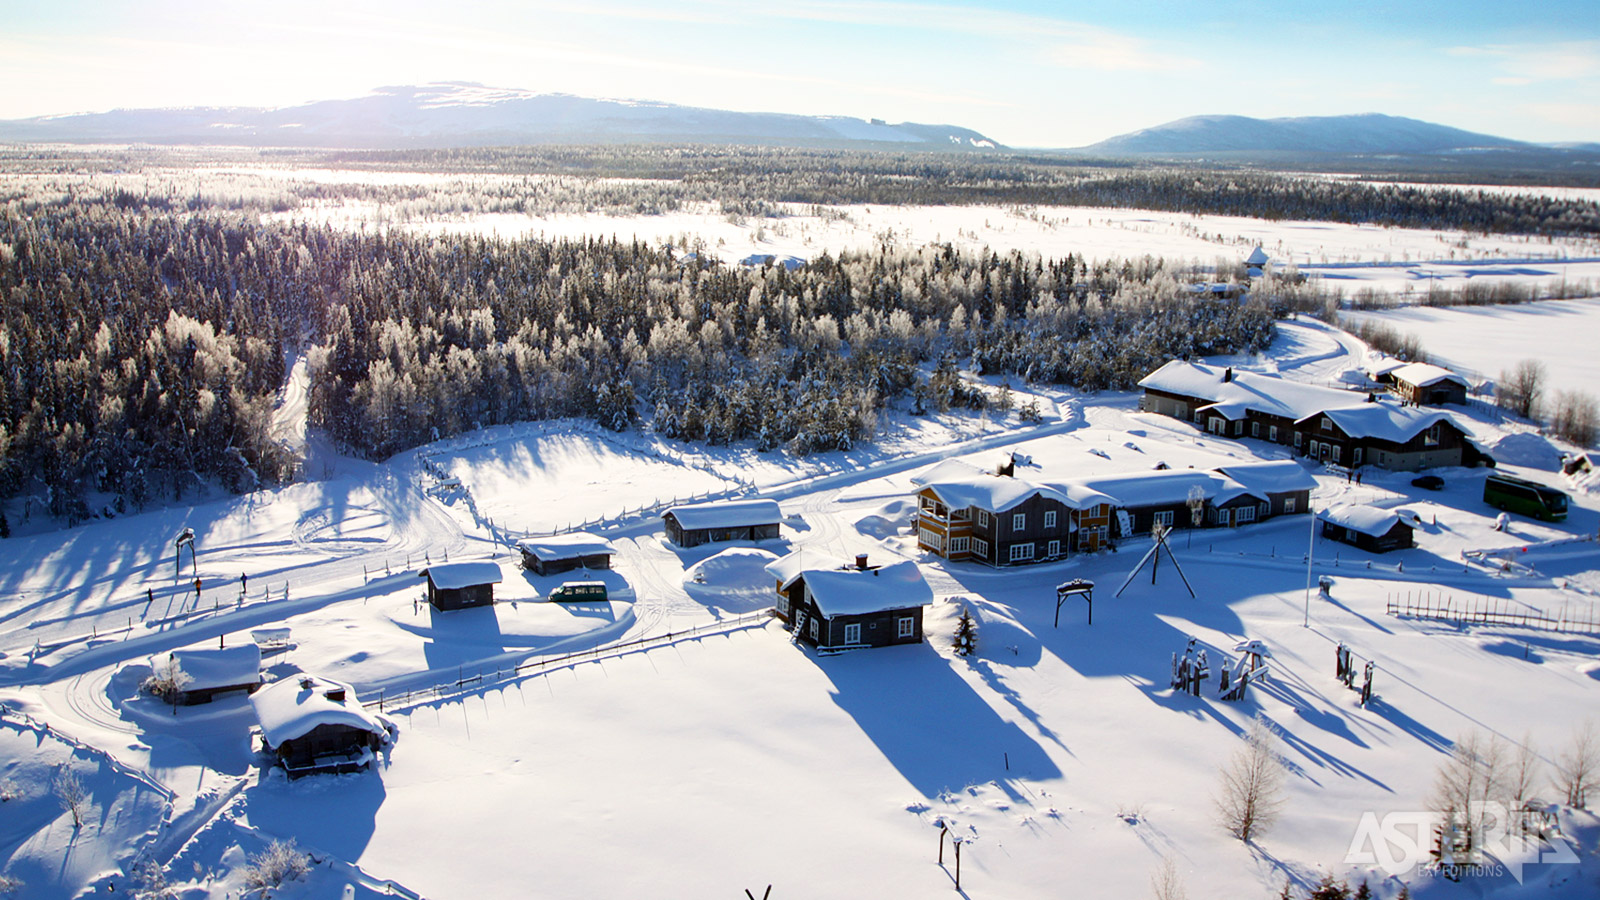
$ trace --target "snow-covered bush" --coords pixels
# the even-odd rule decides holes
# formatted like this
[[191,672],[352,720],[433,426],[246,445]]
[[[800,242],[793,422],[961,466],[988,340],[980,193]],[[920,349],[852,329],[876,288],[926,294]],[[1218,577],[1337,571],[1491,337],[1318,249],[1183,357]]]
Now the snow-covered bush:
[[310,856],[297,848],[296,841],[292,838],[287,841],[273,840],[266,849],[250,857],[249,863],[244,870],[246,892],[257,891],[262,898],[270,898],[270,892],[286,881],[292,881],[304,877],[310,870]]

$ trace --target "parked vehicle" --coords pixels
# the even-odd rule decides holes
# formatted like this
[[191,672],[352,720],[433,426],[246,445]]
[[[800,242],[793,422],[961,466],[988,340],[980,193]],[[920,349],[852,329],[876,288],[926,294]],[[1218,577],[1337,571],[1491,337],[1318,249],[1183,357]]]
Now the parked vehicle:
[[1500,509],[1549,521],[1564,521],[1567,515],[1569,497],[1563,492],[1528,480],[1497,473],[1486,478],[1483,498],[1486,503]]
[[1438,490],[1442,489],[1444,482],[1442,478],[1436,475],[1424,475],[1416,478],[1411,481],[1411,485],[1429,490]]
[[608,600],[608,591],[604,582],[597,581],[566,582],[551,591],[548,599],[552,602],[603,602]]

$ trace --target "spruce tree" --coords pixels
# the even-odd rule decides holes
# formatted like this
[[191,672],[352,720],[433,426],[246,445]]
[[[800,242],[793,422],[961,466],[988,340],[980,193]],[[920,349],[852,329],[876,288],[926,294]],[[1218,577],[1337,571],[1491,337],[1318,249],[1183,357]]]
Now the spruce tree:
[[964,657],[969,656],[976,651],[976,643],[977,627],[968,607],[963,606],[955,634],[953,647],[956,654]]

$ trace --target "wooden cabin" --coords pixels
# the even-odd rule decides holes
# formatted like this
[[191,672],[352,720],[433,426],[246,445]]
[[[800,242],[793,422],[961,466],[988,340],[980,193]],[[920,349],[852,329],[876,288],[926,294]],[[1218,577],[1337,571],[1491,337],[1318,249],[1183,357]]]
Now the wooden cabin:
[[503,581],[499,565],[493,562],[462,562],[432,565],[418,574],[427,580],[427,600],[435,608],[444,611],[480,606],[490,606],[494,603],[493,586]]
[[263,735],[264,749],[273,754],[291,778],[319,772],[354,772],[369,767],[376,757],[376,752],[390,741],[390,733],[381,720],[365,710],[349,684],[302,673],[267,685],[250,698]]
[[590,533],[578,532],[524,540],[518,543],[524,568],[539,575],[549,575],[577,569],[597,570],[610,569],[615,547],[604,539]]
[[188,647],[150,657],[151,668],[158,678],[171,674],[176,676],[176,697],[172,699],[179,705],[191,705],[211,702],[219,696],[234,693],[245,695],[256,692],[262,684],[260,647],[254,643],[244,643],[229,647]]
[[677,546],[686,548],[712,542],[771,539],[779,536],[781,512],[776,500],[755,500],[725,501],[672,507],[663,514],[664,526],[668,539]]
[[1339,507],[1318,514],[1323,521],[1322,536],[1349,544],[1374,553],[1410,548],[1415,545],[1412,526],[1393,511],[1360,504]]
[[833,560],[812,553],[807,561],[799,551],[767,565],[766,570],[777,579],[777,612],[800,643],[828,652],[922,642],[923,638],[923,609],[933,603],[933,593],[914,562],[903,560],[881,566],[871,565],[864,554],[851,564],[835,565]]
[[1447,369],[1426,363],[1412,363],[1393,370],[1389,373],[1393,390],[1403,401],[1417,405],[1467,404],[1468,383],[1465,378]]

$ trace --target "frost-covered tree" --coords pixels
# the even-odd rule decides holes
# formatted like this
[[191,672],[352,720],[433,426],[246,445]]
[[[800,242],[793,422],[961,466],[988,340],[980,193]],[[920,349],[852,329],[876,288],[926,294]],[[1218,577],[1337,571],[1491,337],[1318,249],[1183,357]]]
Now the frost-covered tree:
[[52,779],[51,790],[63,811],[71,814],[74,830],[81,827],[89,806],[89,793],[79,776],[70,768],[64,765],[58,768]]
[[1554,765],[1555,785],[1563,796],[1566,805],[1580,809],[1587,808],[1590,793],[1600,789],[1600,738],[1593,720],[1586,720],[1582,725],[1575,728],[1569,743],[1557,756]]
[[294,838],[287,841],[273,840],[265,849],[251,856],[244,870],[244,879],[247,889],[260,892],[260,897],[269,898],[272,892],[284,883],[304,877],[310,870],[310,856],[298,848]]
[[1531,359],[1519,361],[1511,370],[1502,372],[1496,387],[1497,403],[1523,418],[1535,418],[1546,380],[1546,367],[1542,361]]
[[1283,790],[1285,770],[1277,749],[1277,739],[1271,727],[1264,719],[1257,717],[1252,723],[1242,746],[1238,748],[1220,772],[1220,792],[1215,801],[1222,825],[1229,834],[1242,841],[1249,842],[1276,822],[1285,801]]

